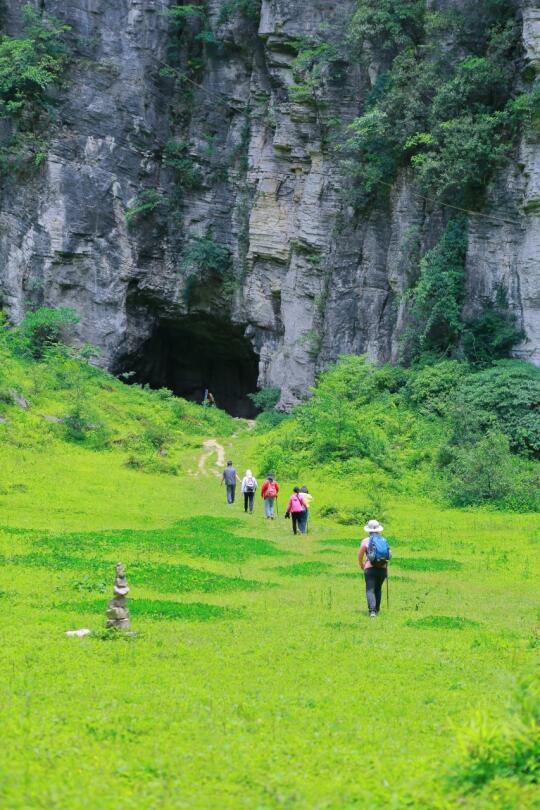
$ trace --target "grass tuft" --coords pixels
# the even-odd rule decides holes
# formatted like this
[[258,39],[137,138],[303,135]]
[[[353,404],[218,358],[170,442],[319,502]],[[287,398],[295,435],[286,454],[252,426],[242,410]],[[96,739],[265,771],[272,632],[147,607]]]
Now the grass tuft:
[[479,627],[478,622],[461,617],[441,616],[429,616],[418,619],[411,619],[406,622],[408,626],[421,629],[443,629],[460,630],[469,627]]

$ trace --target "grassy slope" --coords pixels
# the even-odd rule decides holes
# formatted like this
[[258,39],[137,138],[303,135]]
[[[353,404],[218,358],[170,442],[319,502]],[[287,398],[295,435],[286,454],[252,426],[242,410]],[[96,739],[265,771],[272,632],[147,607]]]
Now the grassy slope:
[[[181,471],[178,477],[126,469],[124,447],[98,452],[54,438],[39,449],[33,439],[46,427],[34,426],[23,449],[4,441],[0,449],[1,622],[0,694],[6,743],[0,750],[0,804],[10,808],[99,808],[114,803],[127,808],[422,807],[455,806],[455,794],[447,795],[440,775],[453,755],[455,732],[476,710],[503,719],[514,674],[524,669],[535,656],[539,529],[537,517],[439,510],[429,503],[396,498],[389,503],[389,531],[395,551],[390,609],[372,624],[365,618],[362,585],[355,568],[357,530],[315,520],[309,538],[294,539],[285,520],[268,523],[258,514],[245,517],[239,506],[227,508],[217,478],[193,476],[205,429],[199,426],[170,450]],[[66,639],[66,629],[87,626],[99,631],[117,557],[127,562],[135,639]],[[536,790],[506,782],[466,799],[464,807],[536,807]],[[221,439],[240,467],[256,466],[257,438],[242,430],[239,436]],[[342,498],[342,486],[310,480],[317,505]],[[329,566],[323,572],[289,576],[279,568],[306,561]],[[519,563],[509,563],[508,537],[524,549]],[[118,390],[114,395],[119,414],[130,398],[143,395]],[[435,560],[458,561],[459,569],[437,571]],[[183,618],[171,618],[180,603],[194,605]],[[236,609],[238,615],[220,617],[210,606]],[[147,411],[164,407],[152,399]],[[19,415],[10,408],[11,427]]]

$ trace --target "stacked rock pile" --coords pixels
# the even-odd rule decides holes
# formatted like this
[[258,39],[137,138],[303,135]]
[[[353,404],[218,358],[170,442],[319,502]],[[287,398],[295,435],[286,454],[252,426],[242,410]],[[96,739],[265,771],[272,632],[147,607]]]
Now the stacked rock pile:
[[116,574],[113,599],[109,602],[107,610],[107,622],[106,627],[125,630],[130,628],[129,610],[127,607],[127,595],[130,590],[128,586],[123,563],[118,563],[116,567]]

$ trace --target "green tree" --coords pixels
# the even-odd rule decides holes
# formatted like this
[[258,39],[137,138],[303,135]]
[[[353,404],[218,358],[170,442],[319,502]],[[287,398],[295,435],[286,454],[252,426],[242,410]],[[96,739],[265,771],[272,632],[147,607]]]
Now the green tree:
[[466,506],[499,501],[509,495],[513,488],[515,475],[510,450],[508,438],[500,432],[490,431],[474,445],[458,449],[450,466],[449,495],[453,504],[457,506]]
[[377,370],[361,357],[343,356],[334,369],[322,375],[310,401],[297,410],[297,418],[302,433],[309,437],[309,444],[315,461],[322,462],[334,459],[347,459],[353,457],[367,457],[379,463],[384,463],[389,448],[385,427],[390,419],[386,403],[381,401],[377,414],[373,409],[365,410],[361,407],[377,398]]
[[516,360],[502,360],[495,363],[490,367],[464,379],[459,394],[458,402],[461,412],[456,421],[454,431],[456,443],[460,443],[467,432],[477,436],[490,429],[504,433],[508,437],[512,450],[540,459],[540,370],[531,364]]
[[359,43],[361,48],[366,43],[391,53],[419,43],[423,37],[426,9],[425,0],[361,0],[351,22],[349,37],[351,44],[355,45]]

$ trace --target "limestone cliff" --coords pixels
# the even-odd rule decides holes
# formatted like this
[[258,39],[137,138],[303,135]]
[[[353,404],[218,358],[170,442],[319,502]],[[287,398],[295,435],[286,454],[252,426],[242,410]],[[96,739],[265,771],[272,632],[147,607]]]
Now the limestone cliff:
[[[398,358],[400,337],[407,315],[402,296],[412,281],[404,247],[413,229],[428,248],[437,229],[437,212],[428,214],[408,175],[401,176],[391,192],[389,206],[359,217],[343,203],[338,163],[331,145],[334,120],[346,123],[359,114],[377,68],[377,54],[370,68],[336,62],[325,80],[325,105],[290,100],[297,40],[328,28],[346,30],[355,0],[264,0],[256,17],[231,11],[230,0],[208,0],[209,37],[195,19],[186,21],[180,33],[166,14],[170,0],[80,0],[75,4],[54,0],[40,0],[35,6],[70,23],[73,58],[44,165],[35,174],[4,182],[0,207],[0,287],[5,308],[16,322],[33,305],[72,306],[81,316],[79,337],[100,347],[103,363],[115,371],[135,368],[141,378],[196,396],[205,385],[230,390],[226,404],[231,408],[256,386],[281,386],[284,407],[304,397],[317,372],[345,352],[364,353],[378,362]],[[540,363],[540,144],[523,142],[516,162],[493,183],[484,215],[472,216],[467,264],[469,310],[502,285],[528,336],[518,353]],[[540,63],[540,12],[535,2],[523,2],[523,40],[529,62]],[[226,279],[194,258],[193,248],[210,242],[229,251],[232,269]],[[184,182],[164,155],[168,143],[180,144],[186,165],[196,165],[196,181]],[[146,188],[158,196],[151,215],[128,227],[126,215]],[[12,35],[21,31],[20,2],[4,0],[4,29]],[[172,46],[176,51],[179,80],[170,69]]]

